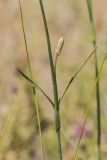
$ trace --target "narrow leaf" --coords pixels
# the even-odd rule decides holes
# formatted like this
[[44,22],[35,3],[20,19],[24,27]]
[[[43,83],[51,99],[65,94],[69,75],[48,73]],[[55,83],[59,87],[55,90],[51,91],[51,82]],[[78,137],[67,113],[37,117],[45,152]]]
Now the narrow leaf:
[[44,91],[36,84],[27,76],[19,69],[18,68],[18,72],[29,82],[30,82],[30,84],[39,90],[48,100],[52,105],[53,107],[54,105],[54,103],[52,101]]
[[101,74],[104,66],[105,61],[107,57],[107,52],[106,54],[101,65],[98,76],[97,77],[93,88],[91,92],[91,97],[88,103],[88,107],[87,108],[84,120],[83,125],[80,136],[77,146],[76,153],[75,151],[75,156],[74,160],[77,160],[77,157],[79,148],[83,134],[85,125],[87,120],[88,115],[90,110],[90,106],[91,100],[92,99],[97,86],[97,84],[100,78],[101,78]]
[[71,78],[63,93],[59,101],[59,104],[61,102],[67,91],[73,81],[81,70],[91,57],[95,52],[96,51],[96,47],[93,52],[87,57],[77,70]]
[[[40,142],[41,154],[41,159],[44,160],[44,156],[43,143],[42,133],[40,119],[39,108],[37,99],[36,90],[35,92],[35,87],[32,87],[33,93],[32,98],[33,96],[34,106],[36,109],[38,123],[39,133]],[[29,53],[28,49],[26,36],[25,31],[24,23],[23,18],[23,14],[20,0],[19,1],[19,5],[21,20],[23,33],[25,45],[27,59],[27,63],[30,75],[31,80],[33,80],[32,70],[30,60]]]
[[93,17],[92,8],[92,0],[87,0],[87,4],[89,13],[90,21],[93,21]]

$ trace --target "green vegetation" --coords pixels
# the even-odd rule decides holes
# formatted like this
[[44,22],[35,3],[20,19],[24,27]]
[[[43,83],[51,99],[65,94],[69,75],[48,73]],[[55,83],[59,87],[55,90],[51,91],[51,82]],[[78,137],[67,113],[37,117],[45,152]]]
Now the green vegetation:
[[[97,137],[98,153],[98,160],[101,160],[101,111],[100,96],[99,81],[97,83],[96,91],[96,95],[97,111],[97,127],[98,125],[97,129],[98,127],[97,131],[98,135]],[[96,35],[94,23],[93,16],[92,1],[93,0],[87,0],[87,4],[89,13],[91,30],[92,34],[92,42],[94,47],[96,47]],[[97,52],[95,52],[95,74],[97,78],[99,71],[98,67],[98,63]]]
[[[94,160],[96,159],[101,160],[105,159],[106,155],[106,134],[107,130],[106,125],[106,109],[100,105],[106,106],[106,86],[102,83],[106,83],[106,70],[104,65],[107,58],[106,45],[96,41],[100,36],[96,39],[97,28],[94,21],[93,7],[92,0],[86,0],[90,22],[89,20],[89,24],[84,23],[88,18],[78,2],[71,1],[67,2],[62,0],[62,5],[56,1],[48,3],[42,0],[38,0],[39,4],[39,12],[34,2],[26,2],[26,7],[23,6],[24,1],[18,0],[19,4],[18,9],[19,7],[18,14],[19,12],[22,26],[22,52],[26,52],[24,59],[22,55],[15,67],[16,72],[15,75],[19,85],[18,90],[12,83],[12,102],[14,98],[14,103],[10,109],[3,115],[1,129],[2,131],[0,135],[1,140],[0,151],[0,159],[9,160],[15,160],[20,159],[24,160],[33,159],[39,159],[43,160],[47,159],[68,160],[77,160],[81,159]],[[91,39],[93,48],[91,52],[88,56],[86,55],[87,51],[90,47],[90,37]],[[33,38],[30,45],[30,37],[35,29],[37,36]],[[34,73],[33,69],[42,67],[38,72],[37,70],[38,75]],[[91,34],[86,28],[90,23]],[[38,52],[34,48],[33,44],[38,46]],[[42,15],[43,25],[41,24],[40,19],[41,14]],[[60,17],[58,20],[57,18],[59,11],[61,11]],[[95,79],[93,72],[94,65],[95,67]],[[69,52],[74,52],[75,54],[71,56]],[[97,114],[95,107],[95,102],[97,105]],[[99,82],[101,79],[101,85],[99,88]],[[28,12],[27,6],[31,7]],[[56,8],[56,12],[51,9]],[[57,35],[61,35],[58,40]],[[52,91],[50,85],[50,79],[51,81]],[[45,39],[43,38],[44,34],[45,30]],[[94,54],[94,63],[92,58]],[[62,6],[64,7],[63,13],[62,10]],[[82,29],[78,28],[83,25]],[[74,16],[74,20],[70,18]],[[19,40],[21,40],[21,36],[19,36]],[[23,77],[25,81],[21,81]],[[66,77],[69,79],[67,83]],[[51,3],[55,6],[50,6]],[[80,37],[83,33],[83,38]],[[98,52],[103,53],[98,55]],[[34,11],[32,14],[33,8],[34,6]],[[30,22],[32,18],[33,23]],[[24,39],[24,45],[23,45],[23,37]],[[101,117],[101,110],[103,116]],[[36,22],[35,26],[32,25]],[[68,8],[70,12],[67,12]],[[78,26],[74,26],[78,23]],[[32,32],[30,32],[32,26]],[[29,32],[26,32],[28,28]],[[11,86],[10,82],[8,86]],[[104,135],[101,137],[101,133]],[[71,35],[71,30],[72,32],[72,38]],[[97,144],[96,141],[96,136],[97,138]],[[41,77],[40,75],[44,73]],[[2,109],[1,114],[2,116]]]

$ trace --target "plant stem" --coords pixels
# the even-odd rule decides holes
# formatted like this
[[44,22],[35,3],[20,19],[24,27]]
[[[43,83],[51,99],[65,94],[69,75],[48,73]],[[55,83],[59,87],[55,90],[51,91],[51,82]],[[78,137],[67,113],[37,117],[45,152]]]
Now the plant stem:
[[57,143],[58,147],[57,146],[58,150],[58,159],[61,160],[62,160],[62,154],[61,145],[60,141],[61,143],[61,138],[60,133],[61,132],[57,131],[57,141],[58,145]]
[[79,148],[82,138],[84,130],[84,129],[87,119],[90,109],[90,106],[91,100],[94,95],[95,89],[96,91],[97,83],[101,77],[101,75],[104,65],[105,61],[107,57],[107,52],[101,64],[101,66],[98,74],[96,78],[94,86],[91,92],[91,97],[88,102],[88,105],[86,110],[85,117],[83,123],[81,132],[77,146],[74,158],[74,160],[77,160],[78,152]]
[[[41,150],[41,159],[44,160],[44,156],[43,145],[43,141],[41,128],[40,117],[38,103],[37,99],[37,95],[35,93],[35,89],[33,86],[32,89],[33,97],[32,95],[33,98],[34,106],[36,110],[37,114],[37,116],[39,131],[40,142]],[[25,31],[24,26],[23,18],[23,14],[21,5],[20,0],[19,1],[19,5],[21,18],[22,26],[23,33],[25,45],[27,58],[28,67],[30,75],[31,80],[33,81],[32,68],[31,67],[29,53],[27,43]]]
[[[97,111],[97,135],[98,133],[97,137],[97,141],[98,153],[98,160],[101,160],[101,112],[100,97],[100,93],[99,84],[99,80],[98,80],[96,88],[96,95]],[[93,16],[92,1],[93,0],[87,0],[87,4],[89,13],[90,21],[90,26],[92,34],[92,43],[95,48],[96,46],[96,35],[94,23]],[[95,77],[97,77],[99,72],[98,65],[97,51],[95,51]]]
[[41,11],[43,19],[43,21],[45,29],[46,36],[48,49],[49,63],[50,61],[51,74],[53,87],[54,99],[54,105],[55,121],[55,125],[57,138],[57,142],[58,146],[57,145],[58,155],[58,160],[62,160],[62,150],[61,146],[60,131],[60,118],[59,107],[58,94],[57,83],[55,70],[53,60],[51,48],[50,36],[49,35],[48,27],[46,18],[43,4],[42,0],[39,0]]

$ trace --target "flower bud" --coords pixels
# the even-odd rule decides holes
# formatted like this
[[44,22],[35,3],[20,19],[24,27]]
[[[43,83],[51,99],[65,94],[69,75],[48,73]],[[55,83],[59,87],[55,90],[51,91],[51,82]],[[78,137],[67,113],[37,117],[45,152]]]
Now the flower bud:
[[63,36],[61,37],[60,37],[55,51],[57,58],[59,56],[62,50],[64,44],[64,40]]

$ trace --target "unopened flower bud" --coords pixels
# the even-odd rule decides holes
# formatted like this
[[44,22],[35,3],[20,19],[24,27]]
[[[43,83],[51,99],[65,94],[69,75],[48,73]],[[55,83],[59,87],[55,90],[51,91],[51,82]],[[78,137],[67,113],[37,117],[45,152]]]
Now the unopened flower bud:
[[55,51],[57,58],[59,56],[62,50],[64,43],[64,38],[62,37],[60,37]]

